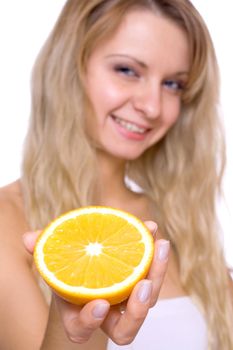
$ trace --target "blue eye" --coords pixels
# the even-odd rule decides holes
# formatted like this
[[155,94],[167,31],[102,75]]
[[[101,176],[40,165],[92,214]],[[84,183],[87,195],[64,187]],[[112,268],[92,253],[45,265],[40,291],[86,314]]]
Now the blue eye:
[[174,80],[166,80],[164,83],[165,86],[170,89],[176,91],[180,91],[184,89],[184,85],[183,82]]
[[118,65],[114,67],[114,70],[117,72],[122,74],[123,75],[131,77],[138,77],[138,75],[135,70],[127,66],[122,65]]

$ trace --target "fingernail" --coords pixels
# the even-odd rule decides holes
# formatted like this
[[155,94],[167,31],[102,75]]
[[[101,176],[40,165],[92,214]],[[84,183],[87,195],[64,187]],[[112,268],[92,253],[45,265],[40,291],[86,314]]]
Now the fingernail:
[[95,317],[93,318],[100,319],[104,318],[108,311],[109,307],[109,305],[107,304],[99,304],[97,305],[96,305],[92,311],[92,315]]
[[22,235],[23,244],[26,246],[31,243],[31,235],[30,234],[32,233],[29,232],[27,232]]
[[161,240],[156,244],[158,244],[157,249],[157,254],[156,259],[159,261],[164,261],[168,259],[168,257],[170,246],[170,242],[166,240]]
[[22,236],[23,243],[24,242],[28,241],[27,240],[27,238],[28,234],[26,233],[25,232]]
[[154,224],[154,228],[152,232],[153,237],[157,236],[156,235],[156,233],[158,229],[158,226],[155,222]]
[[137,297],[140,302],[145,303],[149,300],[152,292],[152,281],[148,280],[145,280],[140,287],[137,294]]
[[158,225],[153,221],[146,221],[146,223],[145,221],[146,225],[150,231],[153,236],[154,237],[155,237],[158,227]]

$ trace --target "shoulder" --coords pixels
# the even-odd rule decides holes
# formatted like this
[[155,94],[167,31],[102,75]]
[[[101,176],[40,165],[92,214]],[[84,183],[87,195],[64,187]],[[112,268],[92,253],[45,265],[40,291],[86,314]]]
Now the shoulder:
[[10,184],[4,187],[0,188],[0,224],[6,222],[11,226],[18,225],[18,230],[23,229],[27,229],[26,219],[24,209],[23,198],[22,189],[21,191],[20,180]]
[[[0,237],[2,244],[2,248],[7,246],[13,249],[16,245],[19,251],[21,250],[20,248],[22,241],[22,237],[23,233],[27,231],[28,227],[24,211],[23,197],[19,180],[4,187],[0,188]],[[24,251],[22,246],[22,252]]]
[[22,194],[20,180],[16,180],[16,181],[6,185],[2,187],[0,187],[0,201],[9,200],[13,203],[17,203],[21,202]]

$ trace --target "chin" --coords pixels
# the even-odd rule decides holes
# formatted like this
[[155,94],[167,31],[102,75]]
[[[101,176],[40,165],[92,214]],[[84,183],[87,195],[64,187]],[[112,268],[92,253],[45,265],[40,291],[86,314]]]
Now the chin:
[[99,145],[98,149],[112,157],[118,159],[125,161],[132,161],[137,159],[149,148],[141,147],[131,147],[128,145],[116,143],[109,145],[111,144],[104,143],[106,144]]
[[132,161],[138,159],[145,151],[141,152],[114,152],[110,153],[113,154],[111,155],[119,159],[121,159],[127,161]]

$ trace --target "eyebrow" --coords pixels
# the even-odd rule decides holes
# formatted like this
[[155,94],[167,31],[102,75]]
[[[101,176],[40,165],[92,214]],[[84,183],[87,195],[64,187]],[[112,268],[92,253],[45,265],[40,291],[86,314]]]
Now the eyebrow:
[[125,54],[112,54],[107,56],[106,57],[106,58],[119,57],[127,58],[134,61],[142,67],[145,68],[148,66],[143,62],[139,60],[132,56]]
[[[106,58],[119,57],[121,57],[129,59],[135,62],[143,68],[147,68],[147,65],[143,62],[130,55],[126,54],[112,54],[107,56],[106,57]],[[178,75],[176,76],[183,75],[189,75],[190,72],[188,71],[179,71],[173,74],[174,75]]]

